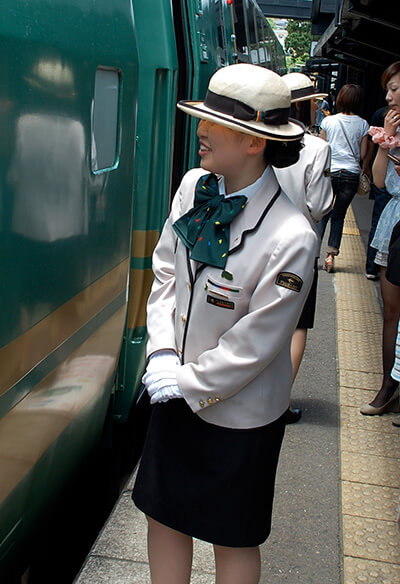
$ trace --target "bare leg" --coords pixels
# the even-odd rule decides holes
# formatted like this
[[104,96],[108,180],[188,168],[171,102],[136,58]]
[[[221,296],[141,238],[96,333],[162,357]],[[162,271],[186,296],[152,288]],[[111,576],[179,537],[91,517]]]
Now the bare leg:
[[334,271],[334,256],[337,255],[330,252],[327,252],[326,258],[325,261],[323,268],[323,270],[327,271],[329,273]]
[[149,517],[147,517],[148,525],[148,553],[152,584],[189,584],[190,580],[193,550],[193,542],[190,536],[183,534],[157,522]]
[[380,282],[382,296],[384,308],[384,316],[382,342],[383,374],[382,386],[371,404],[376,407],[380,407],[388,401],[393,394],[399,382],[392,379],[391,372],[394,362],[395,350],[398,322],[400,314],[400,287],[392,284],[385,277],[386,271],[386,267],[381,267]]
[[294,382],[301,364],[305,349],[306,345],[307,335],[307,329],[296,329],[292,336],[291,347],[291,355],[292,367],[293,371],[292,384]]
[[218,546],[214,545],[214,551],[216,566],[216,584],[258,584],[260,577],[260,552],[258,547],[244,548],[233,548]]

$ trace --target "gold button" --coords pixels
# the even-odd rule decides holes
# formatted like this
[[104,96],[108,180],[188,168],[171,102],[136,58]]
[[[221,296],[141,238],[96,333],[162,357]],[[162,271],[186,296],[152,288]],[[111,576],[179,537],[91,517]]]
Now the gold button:
[[186,321],[186,317],[183,313],[183,315],[181,315],[181,319],[184,324]]
[[190,282],[189,281],[188,286],[189,290],[193,289],[192,288],[192,286]]
[[219,397],[215,397],[215,402],[220,402],[221,400],[221,398]]
[[181,348],[178,348],[178,354],[182,355],[182,351],[183,352]]
[[211,398],[207,398],[207,400],[206,400],[208,404],[212,405],[214,402],[215,401]]
[[201,401],[200,399],[199,404],[202,408],[205,406],[205,402],[202,400]]

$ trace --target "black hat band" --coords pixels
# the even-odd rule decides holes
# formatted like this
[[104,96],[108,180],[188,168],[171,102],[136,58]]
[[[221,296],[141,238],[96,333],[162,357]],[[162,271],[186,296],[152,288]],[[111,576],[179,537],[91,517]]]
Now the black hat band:
[[209,90],[208,89],[204,104],[205,106],[218,112],[223,113],[244,121],[261,121],[267,125],[276,125],[287,124],[289,120],[289,116],[290,108],[279,108],[265,111],[257,110],[238,100],[217,94]]
[[291,98],[292,100],[299,99],[303,97],[311,97],[317,94],[312,86],[308,86],[310,87],[299,88],[301,89],[295,89],[291,91]]

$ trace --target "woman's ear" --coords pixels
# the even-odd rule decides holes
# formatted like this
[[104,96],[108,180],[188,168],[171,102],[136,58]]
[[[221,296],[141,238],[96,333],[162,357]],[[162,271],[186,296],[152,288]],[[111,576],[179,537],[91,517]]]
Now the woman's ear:
[[251,136],[251,140],[247,150],[248,154],[254,155],[264,151],[266,144],[266,139],[259,137],[255,136]]

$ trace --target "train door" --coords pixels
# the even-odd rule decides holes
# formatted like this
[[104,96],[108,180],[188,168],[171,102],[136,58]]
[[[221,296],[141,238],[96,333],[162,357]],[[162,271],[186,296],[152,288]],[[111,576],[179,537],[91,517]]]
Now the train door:
[[265,45],[267,63],[269,63],[269,68],[274,69],[273,65],[274,61],[274,55],[275,49],[273,40],[274,36],[273,32],[270,27],[267,27],[266,31],[266,35],[264,41],[265,41]]
[[173,151],[173,140],[176,108],[178,63],[171,4],[170,0],[132,0],[137,33],[139,69],[137,100],[137,132],[132,136],[132,129],[127,129],[131,138],[136,144],[133,208],[131,217],[132,237],[130,256],[130,270],[128,312],[119,371],[119,381],[115,398],[114,414],[119,422],[126,422],[139,389],[145,364],[146,326],[146,304],[153,280],[151,257],[169,209]]
[[[190,99],[195,100],[204,99],[210,77],[219,67],[227,64],[227,57],[228,53],[224,28],[225,17],[223,13],[221,0],[174,0],[173,7],[176,41],[178,49],[179,70],[178,85],[178,99]],[[175,142],[173,172],[173,192],[175,192],[184,173],[188,169],[198,165],[197,143],[196,132],[198,120],[177,111],[175,134]]]
[[248,21],[248,37],[249,49],[250,63],[255,64],[259,64],[258,47],[258,41],[256,29],[256,25],[254,8],[253,4],[249,2],[248,5],[247,17]]
[[228,64],[228,53],[227,40],[225,32],[225,20],[227,15],[224,12],[224,8],[222,0],[214,0],[214,6],[216,18],[217,30],[218,37],[217,52],[217,62],[219,67],[224,66]]
[[248,23],[247,0],[237,0],[232,4],[234,15],[234,30],[236,47],[237,59],[238,63],[250,63],[249,54],[249,27]]
[[255,12],[256,22],[256,26],[258,41],[258,46],[259,64],[265,67],[268,66],[265,49],[265,40],[264,42],[265,36],[264,25],[265,17],[261,12],[257,11]]

